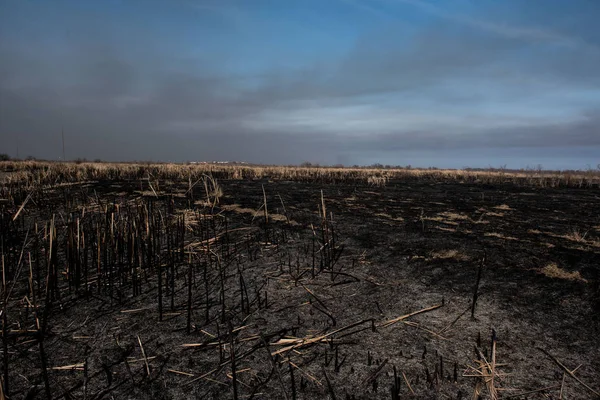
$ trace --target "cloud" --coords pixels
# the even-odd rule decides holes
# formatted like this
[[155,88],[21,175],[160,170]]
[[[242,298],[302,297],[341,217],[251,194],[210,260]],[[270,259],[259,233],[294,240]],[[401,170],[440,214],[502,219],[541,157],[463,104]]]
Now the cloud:
[[[599,146],[599,112],[591,105],[600,103],[600,56],[588,46],[563,45],[563,37],[550,31],[504,25],[469,16],[450,14],[432,4],[414,0],[402,0],[431,13],[441,14],[442,22],[417,29],[404,25],[393,25],[362,32],[342,58],[324,53],[300,66],[265,68],[258,73],[222,69],[222,58],[236,60],[238,49],[225,50],[219,55],[173,57],[171,52],[153,42],[154,37],[116,40],[110,26],[98,21],[91,28],[66,27],[74,32],[52,48],[0,37],[0,73],[1,114],[0,142],[9,147],[19,143],[22,153],[55,159],[61,154],[60,130],[67,132],[67,157],[173,160],[224,159],[271,163],[297,163],[305,160],[324,163],[358,162],[357,152],[366,151],[388,157],[392,152],[516,148],[533,149]],[[207,2],[201,11],[220,13],[247,24],[254,19],[238,15],[240,8],[234,5],[223,8]],[[550,50],[539,43],[560,43],[560,51]]]
[[[571,47],[582,47],[594,51],[600,51],[599,47],[588,43],[578,37],[565,34],[549,29],[532,26],[521,26],[505,23],[500,23],[491,19],[469,16],[471,15],[457,13],[444,9],[424,0],[390,0],[393,1],[412,5],[428,13],[438,16],[442,18],[505,37],[509,38],[526,40],[533,42],[548,42],[555,45]],[[541,7],[539,3],[533,7]],[[530,7],[525,4],[525,8]]]
[[400,131],[376,136],[375,140],[364,141],[361,145],[372,150],[387,151],[408,150],[413,149],[442,150],[446,149],[461,150],[470,149],[551,148],[565,149],[583,146],[600,147],[600,110],[594,110],[580,120],[563,123],[546,124],[542,123],[532,126],[516,126],[481,128],[450,136],[439,131],[420,131],[416,130]]

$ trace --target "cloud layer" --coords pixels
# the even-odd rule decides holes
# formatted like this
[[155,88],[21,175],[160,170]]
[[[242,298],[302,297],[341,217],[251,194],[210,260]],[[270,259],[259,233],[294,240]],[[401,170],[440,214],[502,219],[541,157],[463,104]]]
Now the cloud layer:
[[[21,154],[55,159],[61,155],[60,130],[65,132],[68,158],[85,157],[112,160],[230,160],[290,164],[304,161],[351,164],[379,162],[416,165],[438,161],[443,166],[481,166],[505,164],[508,157],[511,167],[521,167],[543,157],[549,167],[580,168],[598,163],[594,155],[581,149],[600,148],[600,42],[591,20],[579,9],[549,8],[528,21],[521,20],[531,2],[514,2],[514,8],[492,9],[487,2],[474,9],[459,1],[454,9],[441,8],[446,4],[414,0],[339,1],[332,13],[344,12],[349,22],[335,30],[322,27],[333,16],[319,15],[315,4],[295,11],[308,17],[308,23],[298,22],[288,9],[273,10],[259,4],[203,2],[162,3],[143,21],[126,22],[141,10],[121,10],[118,2],[95,11],[65,1],[55,14],[46,15],[38,8],[9,1],[0,20],[0,76],[0,151],[14,154],[18,144]],[[161,25],[162,13],[181,19],[175,26]],[[485,161],[473,154],[489,154]],[[297,49],[286,48],[286,43],[298,45]]]

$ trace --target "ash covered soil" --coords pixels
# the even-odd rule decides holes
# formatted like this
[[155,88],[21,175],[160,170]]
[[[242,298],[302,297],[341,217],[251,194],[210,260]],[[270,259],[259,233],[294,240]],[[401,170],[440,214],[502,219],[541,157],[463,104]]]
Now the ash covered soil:
[[[388,182],[386,186],[265,181],[219,181],[223,194],[218,204],[206,205],[203,186],[188,192],[188,183],[166,182],[152,191],[136,182],[89,183],[45,191],[41,200],[26,206],[12,227],[18,235],[8,246],[17,258],[26,242],[21,272],[8,302],[3,360],[8,369],[9,398],[126,399],[267,399],[320,399],[471,398],[478,389],[482,398],[549,399],[593,399],[600,390],[600,292],[598,287],[600,263],[600,195],[595,189],[562,189],[421,182]],[[106,256],[92,244],[100,223],[90,222],[89,252],[78,254],[88,260],[86,282],[69,285],[68,227],[76,209],[83,228],[87,217],[106,221],[111,206],[124,232],[143,221],[142,207],[157,209],[159,252],[146,262],[145,239],[112,232],[120,249]],[[43,227],[54,216],[57,232],[58,294],[45,297],[47,248],[42,227],[35,242],[34,222]],[[31,272],[36,299],[31,299],[27,253],[33,257]],[[479,274],[477,298],[472,318],[472,304]],[[159,283],[162,291],[162,319],[159,313]],[[45,326],[42,333],[36,323],[37,317]],[[4,209],[11,219],[16,209]],[[36,278],[36,258],[41,275]]]

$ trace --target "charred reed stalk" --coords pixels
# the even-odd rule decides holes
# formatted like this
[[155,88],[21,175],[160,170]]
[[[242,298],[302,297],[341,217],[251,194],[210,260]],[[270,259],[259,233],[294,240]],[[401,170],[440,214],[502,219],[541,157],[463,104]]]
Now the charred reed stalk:
[[193,272],[192,267],[191,254],[189,255],[188,266],[188,299],[187,304],[188,302],[187,309],[187,333],[189,334],[191,330],[191,326],[192,304],[192,278]]
[[480,261],[478,269],[477,274],[476,282],[473,291],[473,296],[471,310],[471,318],[474,319],[475,317],[475,311],[479,293],[479,287],[481,279],[482,273],[486,260],[487,253],[484,249],[484,253],[482,258]]
[[2,254],[2,327],[3,360],[3,379],[2,383],[4,396],[8,397],[10,393],[9,386],[9,357],[8,348],[7,331],[8,321],[7,314],[8,294],[6,276],[6,268],[4,254]]

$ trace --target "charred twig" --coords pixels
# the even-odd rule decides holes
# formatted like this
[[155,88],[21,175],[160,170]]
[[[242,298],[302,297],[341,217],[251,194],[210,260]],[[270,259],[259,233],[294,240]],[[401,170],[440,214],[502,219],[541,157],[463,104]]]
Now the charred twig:
[[377,324],[378,327],[388,327],[398,322],[403,321],[403,320],[418,314],[424,313],[435,310],[443,306],[443,304],[439,304],[434,306],[426,308],[407,314],[387,321]]
[[568,376],[569,376],[576,381],[585,388],[596,396],[600,398],[600,392],[599,392],[595,390],[575,376],[575,374],[570,370],[555,357],[549,353],[549,352],[544,349],[538,347],[538,351],[539,350],[548,356],[553,361],[562,369],[566,372]]

